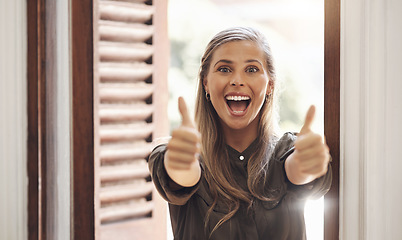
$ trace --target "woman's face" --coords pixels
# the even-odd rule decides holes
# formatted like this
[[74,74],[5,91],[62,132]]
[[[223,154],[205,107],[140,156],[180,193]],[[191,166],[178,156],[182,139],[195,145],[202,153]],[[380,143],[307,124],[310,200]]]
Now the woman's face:
[[264,102],[266,94],[270,93],[269,84],[269,79],[266,67],[264,52],[255,42],[243,40],[241,41],[235,41],[226,43],[215,50],[210,63],[209,70],[203,82],[205,89],[210,95],[211,102],[219,116],[224,129],[229,130],[257,130],[258,122],[257,117]]

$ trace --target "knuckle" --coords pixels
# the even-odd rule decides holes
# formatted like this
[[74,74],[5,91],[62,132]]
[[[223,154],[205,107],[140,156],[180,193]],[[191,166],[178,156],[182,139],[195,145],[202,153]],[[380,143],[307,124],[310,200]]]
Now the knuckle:
[[323,139],[321,135],[316,133],[315,132],[312,136],[312,140],[317,144],[321,144],[323,141]]
[[321,176],[325,175],[328,169],[327,166],[325,166],[321,168],[320,175]]
[[172,140],[179,138],[182,134],[182,131],[179,129],[175,129],[173,130],[171,136],[172,134]]
[[301,149],[304,144],[304,138],[299,137],[295,142],[294,146],[296,150],[299,149]]
[[175,143],[176,139],[174,138],[173,138],[168,142],[167,147],[168,149],[175,145]]
[[165,157],[169,159],[171,156],[171,150],[167,150],[165,154]]
[[173,136],[177,135],[180,131],[180,128],[175,128],[177,129],[172,130],[172,136]]
[[197,140],[197,136],[195,134],[191,133],[188,135],[188,139],[193,143],[195,143],[199,140]]
[[319,164],[320,173],[325,174],[327,172],[328,166],[327,162],[326,161],[322,161],[324,162],[321,162],[320,166]]

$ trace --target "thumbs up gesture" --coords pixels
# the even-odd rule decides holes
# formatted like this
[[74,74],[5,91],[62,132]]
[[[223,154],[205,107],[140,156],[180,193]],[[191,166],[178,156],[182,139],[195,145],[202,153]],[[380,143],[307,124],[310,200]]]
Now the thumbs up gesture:
[[330,157],[329,153],[329,149],[325,141],[325,138],[311,130],[311,127],[315,117],[315,106],[311,106],[307,112],[305,122],[295,142],[295,150],[287,159],[285,163],[285,170],[288,178],[293,184],[300,185],[308,183],[326,174]]
[[165,155],[164,164],[166,170],[170,178],[180,185],[186,187],[194,186],[200,178],[201,170],[199,164],[198,157],[200,153],[200,135],[191,119],[184,99],[181,96],[178,101],[179,109],[182,118],[182,122],[180,126],[172,132],[172,137],[167,146],[167,150]]

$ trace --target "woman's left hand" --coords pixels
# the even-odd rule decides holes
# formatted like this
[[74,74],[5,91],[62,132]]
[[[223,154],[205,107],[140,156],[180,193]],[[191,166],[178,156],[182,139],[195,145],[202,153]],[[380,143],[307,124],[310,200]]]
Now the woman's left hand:
[[328,170],[328,164],[330,160],[329,148],[327,145],[324,137],[312,131],[311,128],[312,123],[315,117],[315,106],[311,106],[307,112],[305,122],[295,142],[295,151],[285,160],[285,169],[288,179],[294,184],[299,185],[306,184],[326,174]]

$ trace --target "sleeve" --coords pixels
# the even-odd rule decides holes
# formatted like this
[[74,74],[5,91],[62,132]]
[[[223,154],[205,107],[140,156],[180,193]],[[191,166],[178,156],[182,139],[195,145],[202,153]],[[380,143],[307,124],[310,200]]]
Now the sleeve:
[[282,172],[283,178],[285,182],[288,194],[294,194],[296,198],[303,199],[317,199],[321,197],[326,194],[329,190],[331,186],[332,180],[332,169],[330,163],[328,166],[328,170],[326,174],[322,177],[318,178],[311,182],[303,185],[296,185],[290,182],[286,174],[284,164],[289,155],[293,153],[294,149],[294,143],[297,137],[295,133],[286,133],[278,142],[273,154],[273,159],[275,162],[275,164],[279,164]]
[[160,145],[154,148],[149,157],[148,161],[148,165],[152,180],[157,190],[162,197],[168,202],[175,205],[184,205],[198,189],[200,184],[201,180],[193,187],[183,187],[176,183],[171,179],[167,173],[163,163],[166,150],[166,144]]

